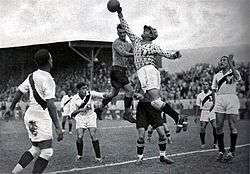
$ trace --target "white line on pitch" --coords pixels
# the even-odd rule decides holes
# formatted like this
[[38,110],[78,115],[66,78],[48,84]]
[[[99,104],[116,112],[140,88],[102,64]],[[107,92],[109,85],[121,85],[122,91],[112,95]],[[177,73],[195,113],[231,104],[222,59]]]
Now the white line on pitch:
[[[93,166],[81,168],[76,168],[65,170],[57,171],[53,172],[49,172],[46,174],[51,174],[66,173],[70,172],[81,171],[90,169],[94,169],[108,167],[117,166],[132,163],[134,163],[138,160],[129,160],[131,161],[127,161],[115,163],[106,164],[97,166]],[[179,153],[168,155],[170,157],[180,156],[192,154],[199,153],[203,153],[208,152],[217,151],[217,149],[208,149],[206,150],[202,150],[194,151]],[[144,161],[149,160],[155,159],[159,158],[159,156],[156,156],[152,157],[144,158]],[[250,146],[250,142],[249,144],[245,144],[236,146],[236,148],[247,147],[245,146]],[[228,149],[229,149],[229,147],[225,148]]]
[[99,129],[103,130],[108,129],[116,129],[123,128],[127,128],[136,127],[133,125],[129,126],[124,126],[110,127],[100,127]]

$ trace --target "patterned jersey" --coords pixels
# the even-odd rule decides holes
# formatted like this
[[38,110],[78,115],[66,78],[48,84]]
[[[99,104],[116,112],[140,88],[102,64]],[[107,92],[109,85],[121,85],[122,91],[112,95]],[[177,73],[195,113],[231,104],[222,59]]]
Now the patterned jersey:
[[113,61],[112,65],[115,66],[115,65],[123,67],[127,67],[128,63],[128,59],[130,58],[132,59],[133,57],[131,56],[129,57],[125,55],[129,55],[127,54],[132,53],[132,49],[133,49],[131,44],[127,41],[123,41],[119,38],[115,40],[112,45],[112,57]]
[[133,52],[134,54],[134,62],[137,70],[146,65],[154,65],[157,69],[158,67],[158,59],[162,57],[165,57],[170,59],[174,59],[174,57],[175,51],[166,51],[162,50],[159,46],[152,43],[144,43],[141,38],[132,33],[126,21],[123,17],[119,17],[120,21],[122,26],[126,32],[132,43],[134,48]]
[[209,90],[206,94],[204,91],[198,94],[196,101],[196,105],[200,107],[200,109],[205,110],[209,110],[213,104],[212,95],[212,91]]
[[239,75],[240,78],[236,80],[231,69],[226,73],[224,75],[222,71],[221,71],[214,75],[214,76],[212,84],[212,89],[216,90],[217,91],[217,95],[226,94],[236,94],[236,90],[237,82],[241,80],[240,72],[236,71]]
[[79,116],[88,116],[94,113],[94,101],[93,99],[94,97],[103,98],[103,94],[95,91],[88,91],[86,95],[83,99],[79,96],[79,94],[74,95],[70,103],[70,111],[73,112],[81,108],[85,110],[76,115]]
[[[55,96],[56,86],[54,80],[49,72],[48,72],[38,69],[37,71],[33,72],[33,77],[34,83],[36,90],[41,98],[46,101],[46,99],[51,99],[55,98]],[[28,91],[32,91],[32,89],[29,81],[29,77],[27,77],[25,81],[17,87],[23,93],[27,93]],[[30,101],[30,107],[34,108],[38,110],[43,110],[43,109],[40,104],[39,105],[33,95],[33,92],[30,92],[30,97],[29,95]]]

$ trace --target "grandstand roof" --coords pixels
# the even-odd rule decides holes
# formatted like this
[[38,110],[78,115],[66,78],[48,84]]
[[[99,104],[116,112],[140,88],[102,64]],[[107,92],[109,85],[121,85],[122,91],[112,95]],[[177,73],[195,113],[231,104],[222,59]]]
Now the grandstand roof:
[[77,47],[93,48],[94,46],[94,48],[98,47],[99,49],[99,47],[104,48],[112,48],[112,42],[102,41],[97,41],[83,40],[80,40],[76,41],[70,41],[71,45]]

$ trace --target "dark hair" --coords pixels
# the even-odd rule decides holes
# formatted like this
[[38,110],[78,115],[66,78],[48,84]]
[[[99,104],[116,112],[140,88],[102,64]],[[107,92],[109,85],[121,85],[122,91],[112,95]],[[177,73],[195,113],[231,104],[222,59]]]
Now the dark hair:
[[78,90],[82,88],[84,86],[88,86],[88,84],[83,82],[79,82],[76,86],[77,91]]
[[39,67],[43,66],[47,64],[49,59],[50,59],[51,56],[48,50],[46,49],[41,49],[37,51],[34,56],[34,59],[38,67]]

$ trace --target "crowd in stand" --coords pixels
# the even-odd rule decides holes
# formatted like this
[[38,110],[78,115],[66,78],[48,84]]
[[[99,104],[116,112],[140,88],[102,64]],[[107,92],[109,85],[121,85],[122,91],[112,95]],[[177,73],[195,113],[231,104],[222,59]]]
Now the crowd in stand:
[[[165,99],[194,99],[201,90],[202,81],[206,80],[210,83],[212,82],[213,74],[217,71],[215,67],[209,64],[197,64],[187,71],[173,74],[163,70],[161,71],[162,83],[162,94]],[[70,89],[74,93],[74,87],[76,83],[80,81],[89,82],[90,80],[90,72],[88,66],[82,66],[77,68],[63,68],[53,72],[52,73],[57,85],[57,90],[56,95],[57,99],[61,99],[61,92]],[[94,71],[92,87],[95,90],[102,92],[106,92],[111,88],[110,81],[109,77],[110,67],[104,63],[96,63],[94,66]],[[19,79],[18,77],[12,76],[5,80],[1,80],[0,85],[0,101],[9,101],[12,99],[17,86],[23,79]],[[244,63],[237,65],[240,72],[243,80],[239,84],[237,90],[240,98],[244,98],[249,97],[249,75],[250,63],[245,64]],[[29,99],[25,96],[23,99],[25,101]]]

